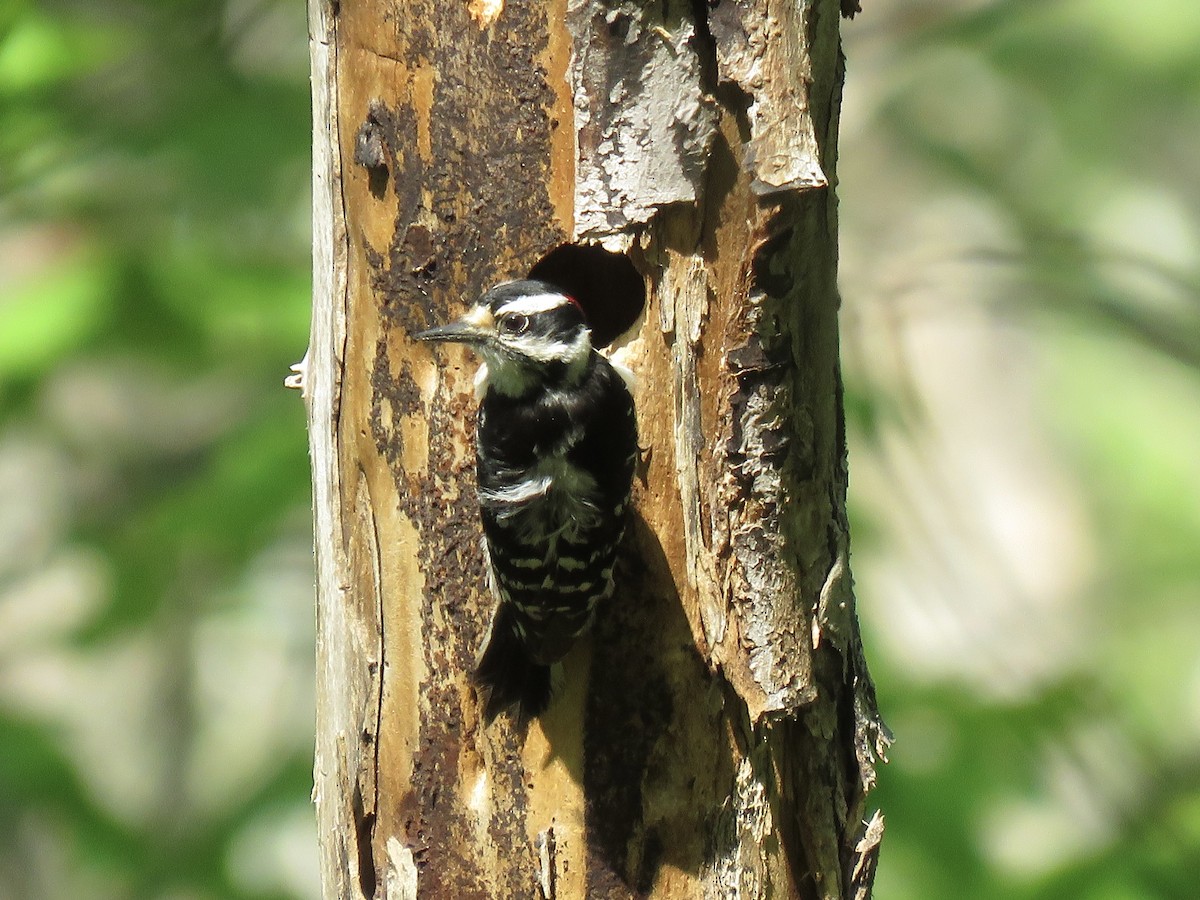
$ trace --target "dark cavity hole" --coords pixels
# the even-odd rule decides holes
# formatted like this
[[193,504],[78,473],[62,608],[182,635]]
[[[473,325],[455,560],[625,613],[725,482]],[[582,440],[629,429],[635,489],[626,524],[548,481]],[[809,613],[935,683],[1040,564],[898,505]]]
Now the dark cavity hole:
[[561,289],[574,298],[582,307],[592,332],[592,344],[599,349],[605,347],[633,326],[645,306],[645,285],[642,277],[626,255],[610,252],[598,246],[582,244],[562,244],[550,251],[537,262],[528,273],[529,278],[543,280]]
[[365,813],[361,790],[361,786],[356,785],[352,798],[352,810],[355,824],[358,861],[358,873],[360,889],[364,897],[371,898],[375,896],[378,882],[373,854],[372,841],[376,817],[375,812]]

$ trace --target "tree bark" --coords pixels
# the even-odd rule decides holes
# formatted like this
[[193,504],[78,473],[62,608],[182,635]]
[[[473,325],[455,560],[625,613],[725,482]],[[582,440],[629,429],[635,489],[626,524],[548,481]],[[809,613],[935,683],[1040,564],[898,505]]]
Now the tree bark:
[[[311,346],[297,374],[309,407],[318,567],[318,710],[315,782],[326,898],[867,897],[883,821],[864,822],[876,755],[887,746],[860,646],[848,563],[845,452],[837,352],[836,227],[833,173],[841,68],[838,0],[637,3],[590,0],[309,0],[314,100],[314,310]],[[472,361],[456,348],[435,351],[411,343],[408,333],[451,319],[492,283],[524,275],[549,251],[566,243],[598,243],[630,260],[648,287],[644,312],[614,346],[639,378],[635,396],[645,459],[613,600],[601,609],[594,631],[564,661],[551,708],[522,735],[504,718],[485,729],[468,678],[491,611],[474,489]]]

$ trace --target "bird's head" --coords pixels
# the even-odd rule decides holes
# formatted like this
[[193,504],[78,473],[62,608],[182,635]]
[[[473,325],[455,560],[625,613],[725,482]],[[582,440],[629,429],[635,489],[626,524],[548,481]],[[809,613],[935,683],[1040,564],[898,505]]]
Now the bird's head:
[[482,357],[486,365],[488,383],[503,394],[520,396],[537,385],[571,383],[583,374],[592,351],[590,333],[581,308],[571,297],[544,281],[524,280],[502,284],[486,292],[466,315],[451,324],[429,329],[413,335],[415,340],[466,343]]

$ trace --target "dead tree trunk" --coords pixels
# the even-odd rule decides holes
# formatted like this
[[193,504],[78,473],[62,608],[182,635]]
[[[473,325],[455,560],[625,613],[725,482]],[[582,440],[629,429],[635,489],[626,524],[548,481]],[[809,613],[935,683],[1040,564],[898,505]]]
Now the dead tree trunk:
[[[832,184],[841,69],[838,0],[736,0],[645,4],[628,0],[310,0],[314,103],[314,312],[311,348],[299,371],[310,413],[318,568],[318,724],[315,778],[326,898],[864,897],[869,891],[883,820],[864,825],[866,796],[883,739],[859,642],[847,556],[845,457],[837,350],[836,219]],[[614,252],[586,275],[605,285],[605,266],[632,266],[646,286],[645,310],[616,343],[639,378],[636,400],[645,461],[614,600],[602,609],[592,636],[568,656],[552,708],[521,737],[505,719],[484,729],[468,677],[490,611],[473,481],[473,362],[449,349],[439,365],[408,333],[449,319],[496,281],[522,276],[552,249],[598,243]],[[561,271],[595,258],[566,249],[552,257]]]

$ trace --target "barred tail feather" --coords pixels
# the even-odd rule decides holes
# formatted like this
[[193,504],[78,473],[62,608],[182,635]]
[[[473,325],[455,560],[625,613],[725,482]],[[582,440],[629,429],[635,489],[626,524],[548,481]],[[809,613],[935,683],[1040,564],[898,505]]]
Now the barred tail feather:
[[543,712],[549,703],[551,692],[551,675],[549,666],[534,662],[516,630],[515,611],[510,603],[502,602],[498,606],[487,638],[473,677],[484,704],[483,712],[485,724],[490,724],[500,712],[515,705],[518,725],[523,726],[532,718]]

